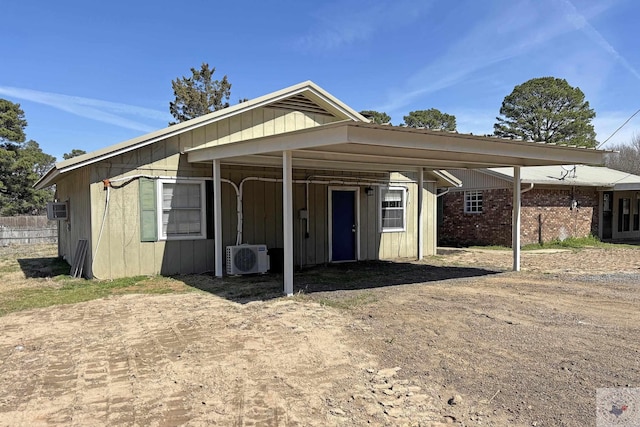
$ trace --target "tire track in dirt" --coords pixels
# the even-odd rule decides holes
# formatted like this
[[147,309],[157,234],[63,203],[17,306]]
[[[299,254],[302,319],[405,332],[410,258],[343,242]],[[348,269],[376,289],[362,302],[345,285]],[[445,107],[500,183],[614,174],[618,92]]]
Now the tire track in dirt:
[[286,299],[240,305],[211,295],[195,294],[154,296],[127,295],[84,303],[11,314],[0,318],[0,325],[7,333],[0,336],[0,353],[10,355],[2,361],[0,380],[0,425],[27,426],[42,424],[55,426],[114,425],[232,425],[243,426],[362,425],[363,407],[368,405],[369,420],[384,420],[384,410],[376,400],[360,404],[352,400],[353,390],[368,390],[367,368],[377,364],[372,356],[353,346],[344,330],[347,321],[340,312],[315,303]]
[[134,422],[141,425],[149,425],[159,421],[162,425],[178,425],[183,424],[190,419],[190,407],[181,388],[173,378],[177,378],[176,370],[173,365],[179,361],[184,344],[171,325],[160,310],[153,306],[151,310],[146,311],[144,319],[127,300],[127,304],[119,305],[114,313],[122,328],[123,341],[128,345],[127,353],[129,358],[130,376],[135,385],[136,390],[133,403]]

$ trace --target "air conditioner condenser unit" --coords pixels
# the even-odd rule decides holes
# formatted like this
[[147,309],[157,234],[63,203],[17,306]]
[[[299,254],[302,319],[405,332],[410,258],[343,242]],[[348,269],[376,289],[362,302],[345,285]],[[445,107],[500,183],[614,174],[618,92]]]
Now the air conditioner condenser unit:
[[248,245],[226,246],[226,267],[227,273],[232,275],[243,274],[264,273],[269,270],[269,258],[266,245],[262,244],[258,245]]

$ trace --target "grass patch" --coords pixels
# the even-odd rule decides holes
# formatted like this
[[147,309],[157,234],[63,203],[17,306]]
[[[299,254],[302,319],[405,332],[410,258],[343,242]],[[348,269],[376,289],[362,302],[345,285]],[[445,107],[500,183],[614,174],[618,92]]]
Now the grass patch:
[[319,297],[310,297],[310,299],[322,305],[343,310],[349,310],[374,303],[378,301],[378,297],[372,292],[361,292],[356,295],[342,298],[330,298],[325,296]]
[[226,277],[221,279],[208,275],[186,275],[179,278],[192,288],[216,295],[223,298],[240,303],[245,303],[251,301],[264,300],[281,297],[282,295],[282,288],[281,279],[273,275],[258,275],[236,276]]
[[42,308],[56,305],[73,304],[107,297],[112,295],[133,294],[158,294],[176,292],[187,292],[193,289],[178,281],[162,277],[151,277],[141,276],[105,281],[96,281],[77,279],[73,279],[68,276],[60,276],[53,280],[44,281],[42,287],[19,289],[0,294],[0,317],[13,312],[37,308]]
[[94,280],[77,279],[70,276],[70,266],[65,260],[57,256],[57,245],[22,245],[20,246],[0,248],[0,316],[17,311],[90,301],[115,295],[132,294],[159,294],[177,292],[189,292],[195,289],[181,281],[159,276],[150,277],[142,276],[100,281]]
[[532,244],[523,246],[522,250],[549,249],[580,249],[592,247],[618,247],[622,246],[618,244],[604,243],[594,236],[590,236],[588,237],[576,238],[572,237],[562,240],[557,239],[549,242],[545,242],[541,244]]
[[[530,244],[522,246],[522,250],[557,249],[580,249],[597,247],[598,248],[618,248],[622,247],[633,248],[637,248],[639,246],[620,243],[608,243],[600,241],[597,237],[593,236],[578,238],[572,237],[562,240],[557,239],[539,244]],[[495,245],[491,245],[487,246],[470,246],[469,248],[488,250],[505,251],[511,251],[511,247]]]
[[0,266],[0,274],[5,273],[10,273],[19,272],[21,269],[19,265],[4,265]]

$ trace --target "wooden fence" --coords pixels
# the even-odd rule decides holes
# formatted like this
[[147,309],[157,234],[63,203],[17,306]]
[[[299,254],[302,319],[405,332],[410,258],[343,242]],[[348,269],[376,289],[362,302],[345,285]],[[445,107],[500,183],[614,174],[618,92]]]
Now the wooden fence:
[[0,217],[0,246],[32,244],[57,243],[58,226],[57,221],[49,221],[46,216],[16,216],[14,217]]

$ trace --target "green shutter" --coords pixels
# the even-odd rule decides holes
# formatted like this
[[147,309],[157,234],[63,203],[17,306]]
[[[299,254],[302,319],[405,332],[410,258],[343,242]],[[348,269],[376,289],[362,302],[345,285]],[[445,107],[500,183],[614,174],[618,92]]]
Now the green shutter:
[[142,242],[157,241],[156,192],[156,185],[155,180],[147,178],[139,178],[140,222],[140,234]]

